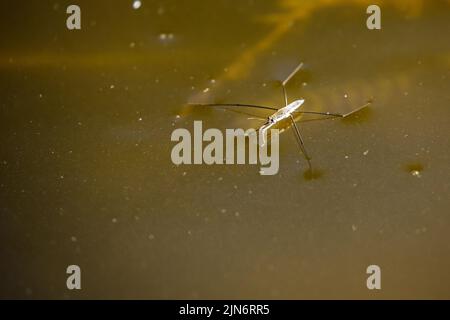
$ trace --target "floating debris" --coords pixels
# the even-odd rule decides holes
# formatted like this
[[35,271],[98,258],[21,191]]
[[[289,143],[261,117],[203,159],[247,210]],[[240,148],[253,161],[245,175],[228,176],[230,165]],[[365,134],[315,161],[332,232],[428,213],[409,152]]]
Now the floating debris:
[[419,163],[414,163],[416,164],[410,164],[406,166],[406,171],[410,173],[413,177],[420,178],[422,177],[422,171],[424,170],[424,166],[423,165]]
[[411,175],[415,177],[420,178],[421,176],[421,175],[420,171],[416,170],[412,170],[414,171],[411,171]]

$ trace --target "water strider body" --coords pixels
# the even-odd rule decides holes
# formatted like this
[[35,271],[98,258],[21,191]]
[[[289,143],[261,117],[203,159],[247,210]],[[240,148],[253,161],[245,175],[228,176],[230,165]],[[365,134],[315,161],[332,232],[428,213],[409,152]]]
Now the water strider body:
[[269,128],[270,127],[277,123],[290,117],[293,113],[299,109],[304,102],[304,99],[300,99],[295,101],[284,107],[277,110],[273,115],[269,116],[266,124],[261,127],[261,129]]
[[294,118],[294,114],[312,114],[324,116],[344,118],[366,107],[371,104],[371,101],[356,109],[346,114],[326,112],[308,111],[299,110],[306,100],[302,99],[296,100],[290,103],[288,101],[286,89],[286,85],[302,67],[304,63],[300,63],[282,83],[282,87],[284,96],[284,100],[285,106],[278,109],[273,107],[247,104],[192,104],[195,105],[217,107],[244,107],[262,109],[276,111],[266,119],[259,118],[266,122],[259,128],[259,132],[262,133],[263,144],[265,144],[265,137],[267,136],[267,132],[271,127],[284,120],[288,119],[291,121],[298,144],[302,152],[308,163],[310,173],[312,173],[311,159],[305,147],[304,142]]
[[267,137],[267,132],[271,127],[280,122],[291,117],[295,111],[296,112],[299,109],[304,102],[304,99],[299,99],[301,100],[297,100],[282,108],[278,109],[275,113],[268,117],[267,122],[262,125],[259,129],[259,130],[262,134],[261,136],[263,140],[263,145],[266,143],[264,139]]

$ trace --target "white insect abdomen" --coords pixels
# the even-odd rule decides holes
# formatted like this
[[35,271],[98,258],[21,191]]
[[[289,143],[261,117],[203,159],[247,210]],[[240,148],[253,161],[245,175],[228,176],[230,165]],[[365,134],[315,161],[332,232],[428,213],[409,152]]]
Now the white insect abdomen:
[[287,106],[280,109],[276,112],[269,118],[271,118],[276,122],[280,121],[287,118],[298,109],[299,109],[302,104],[304,103],[304,99],[300,99],[293,102],[288,105]]

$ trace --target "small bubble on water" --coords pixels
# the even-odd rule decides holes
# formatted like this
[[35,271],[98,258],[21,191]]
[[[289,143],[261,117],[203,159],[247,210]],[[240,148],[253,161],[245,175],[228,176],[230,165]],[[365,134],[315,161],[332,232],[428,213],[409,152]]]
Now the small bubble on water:
[[142,6],[142,2],[139,0],[135,0],[132,5],[133,9],[137,10],[138,9]]

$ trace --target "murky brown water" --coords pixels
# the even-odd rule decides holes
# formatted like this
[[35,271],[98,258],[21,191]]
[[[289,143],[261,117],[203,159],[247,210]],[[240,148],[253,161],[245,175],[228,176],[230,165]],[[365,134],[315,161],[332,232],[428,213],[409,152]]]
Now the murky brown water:
[[[0,91],[1,95],[0,178],[0,270],[2,277],[1,298],[450,298],[450,201],[449,196],[450,76],[450,5],[449,1],[378,1],[382,9],[382,31],[370,31],[365,27],[367,1],[219,1],[143,1],[140,10],[133,10],[131,1],[78,1],[82,10],[82,31],[70,32],[65,28],[65,2],[28,1],[23,3],[3,0],[0,5]],[[314,180],[305,179],[306,166],[290,129],[281,135],[279,175],[260,177],[257,166],[174,166],[171,161],[171,132],[176,128],[192,128],[195,119],[212,128],[256,127],[260,122],[247,120],[248,116],[234,112],[186,108],[186,102],[216,101],[281,105],[283,101],[278,83],[302,60],[306,67],[287,88],[291,99],[306,98],[305,109],[346,112],[372,98],[373,106],[347,120],[299,121],[316,173]],[[66,290],[66,266],[77,263],[82,269],[82,291],[76,292]],[[366,267],[374,263],[382,268],[382,291],[366,290]]]

